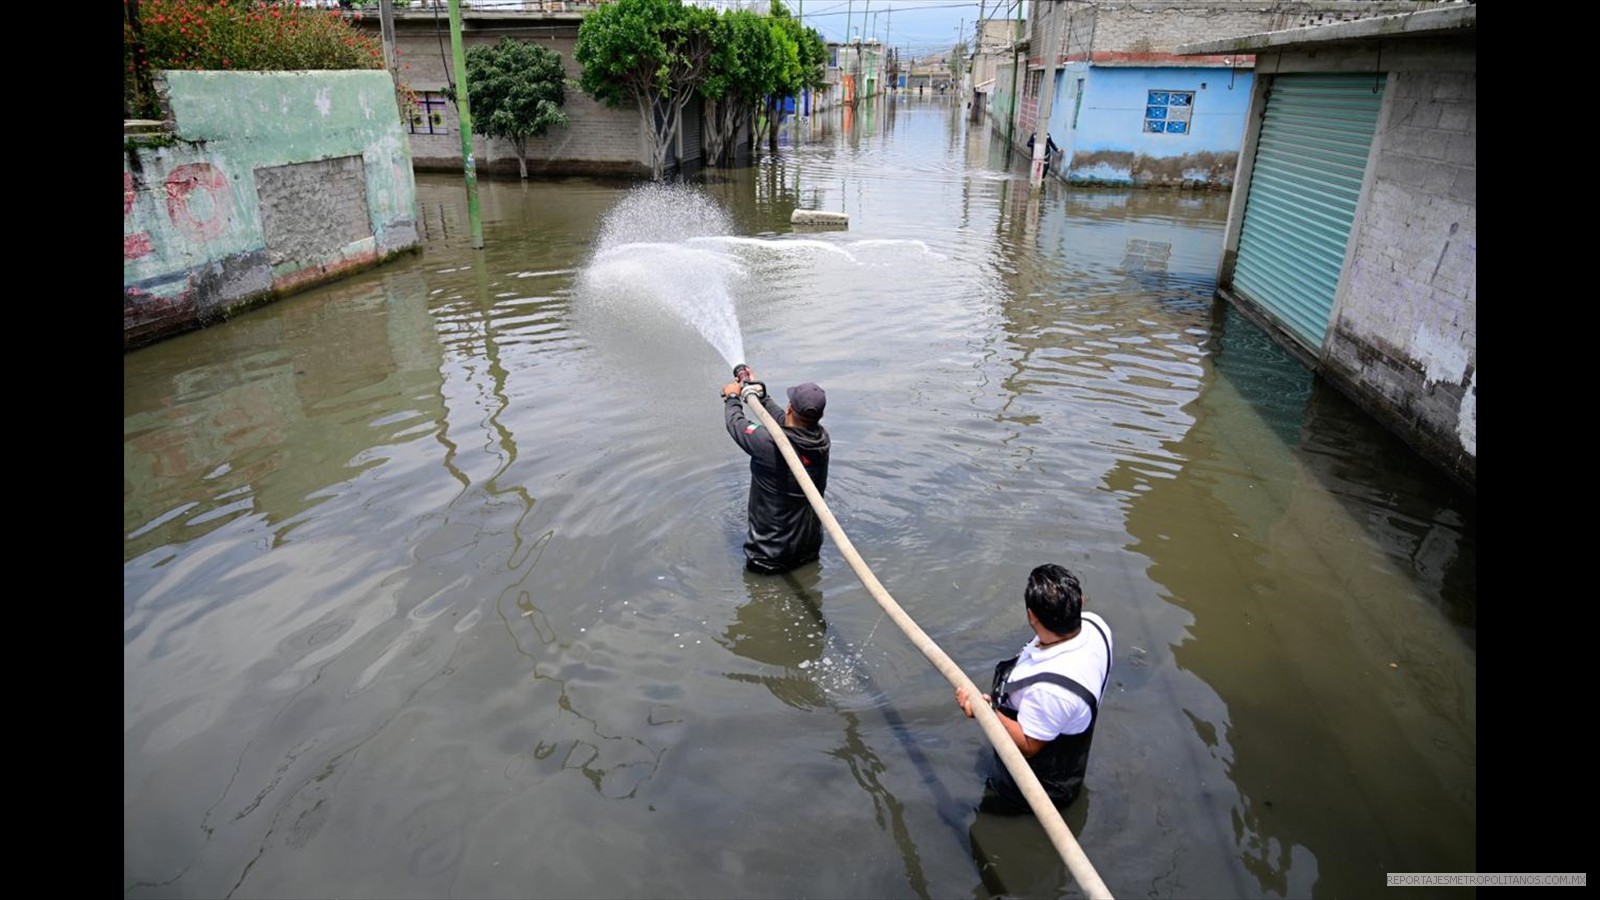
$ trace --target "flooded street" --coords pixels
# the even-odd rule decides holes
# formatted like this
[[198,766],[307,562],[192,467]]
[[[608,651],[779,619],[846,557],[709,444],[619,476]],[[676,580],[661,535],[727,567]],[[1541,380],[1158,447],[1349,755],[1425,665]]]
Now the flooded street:
[[[748,463],[724,430],[719,392],[729,365],[690,327],[585,282],[606,217],[638,185],[586,179],[482,183],[486,250],[471,250],[460,177],[418,176],[424,252],[124,357],[124,881],[126,897],[974,897],[1078,894],[1035,820],[975,814],[986,742],[939,675],[875,605],[829,540],[818,564],[766,579],[742,571]],[[1211,300],[1229,198],[1225,194],[1077,190],[1055,181],[1031,203],[1023,165],[942,97],[823,117],[759,167],[706,173],[691,180],[726,216],[727,240],[714,242],[751,366],[775,388],[813,380],[826,387],[833,451],[827,501],[860,552],[907,612],[980,683],[1028,637],[1021,592],[1032,567],[1056,561],[1080,573],[1090,607],[1111,623],[1117,650],[1083,796],[1065,817],[1117,897],[1331,897],[1382,893],[1385,872],[1476,872],[1476,504],[1242,317]],[[795,206],[849,212],[849,230],[791,235]],[[657,242],[693,244],[685,222],[664,221]],[[702,285],[699,269],[645,271]]]

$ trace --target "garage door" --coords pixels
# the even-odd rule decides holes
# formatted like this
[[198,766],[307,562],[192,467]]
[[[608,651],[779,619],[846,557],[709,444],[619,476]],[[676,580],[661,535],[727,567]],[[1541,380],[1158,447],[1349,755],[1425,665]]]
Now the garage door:
[[1233,283],[1235,290],[1261,307],[1313,351],[1320,350],[1329,325],[1334,298],[1382,100],[1381,90],[1374,92],[1374,75],[1279,75],[1270,87],[1247,199]]

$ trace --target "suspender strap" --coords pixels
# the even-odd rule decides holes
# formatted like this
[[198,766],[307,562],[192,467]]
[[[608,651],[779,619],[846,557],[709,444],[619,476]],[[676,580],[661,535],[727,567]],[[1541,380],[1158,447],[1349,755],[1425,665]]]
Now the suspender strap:
[[1103,629],[1091,619],[1084,618],[1080,621],[1086,622],[1094,627],[1101,637],[1107,652],[1107,667],[1102,679],[1101,695],[1103,695],[1108,678],[1112,662],[1109,640]]
[[1091,723],[1097,718],[1098,701],[1093,693],[1074,680],[1066,676],[1054,673],[1046,672],[1007,682],[1006,689],[1007,694],[1023,687],[1039,683],[1050,683],[1069,690],[1085,702],[1091,710]]
[[[1008,694],[1023,687],[1039,683],[1049,683],[1067,689],[1084,701],[1091,709],[1091,724],[1098,716],[1098,700],[1096,695],[1078,682],[1066,676],[1054,673],[1046,672],[1013,681],[1007,680],[1003,686],[1004,693]],[[1109,675],[1111,662],[1109,641],[1103,629],[1091,619],[1086,618],[1082,620],[1095,628],[1107,649],[1107,667],[1102,679],[1101,693],[1103,694]]]

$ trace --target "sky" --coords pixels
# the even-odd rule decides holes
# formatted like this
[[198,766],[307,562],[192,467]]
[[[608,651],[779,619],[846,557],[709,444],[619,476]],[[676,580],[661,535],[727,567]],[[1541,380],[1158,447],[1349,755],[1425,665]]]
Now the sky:
[[[786,0],[791,9],[803,13],[804,24],[817,29],[826,40],[842,40],[861,33],[863,16],[865,10],[865,34],[868,39],[876,38],[901,49],[910,58],[946,53],[962,36],[971,44],[980,10],[980,0]],[[1015,0],[987,0],[982,5],[986,16],[993,15],[997,7],[1004,7],[1004,12],[1015,16]]]

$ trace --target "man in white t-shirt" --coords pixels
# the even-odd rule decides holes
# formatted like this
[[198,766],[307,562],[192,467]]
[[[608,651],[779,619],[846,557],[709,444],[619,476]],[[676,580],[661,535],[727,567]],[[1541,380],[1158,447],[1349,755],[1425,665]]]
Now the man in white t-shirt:
[[[992,691],[981,698],[992,707],[1050,797],[1061,807],[1071,803],[1081,790],[1098,713],[1111,666],[1112,643],[1109,625],[1097,614],[1082,611],[1083,596],[1078,577],[1060,565],[1046,564],[1032,570],[1024,595],[1027,620],[1036,635],[1016,657],[997,664]],[[1028,804],[996,753],[984,805],[1000,811],[1025,811]],[[971,718],[971,699],[962,688],[956,689],[957,704]]]

